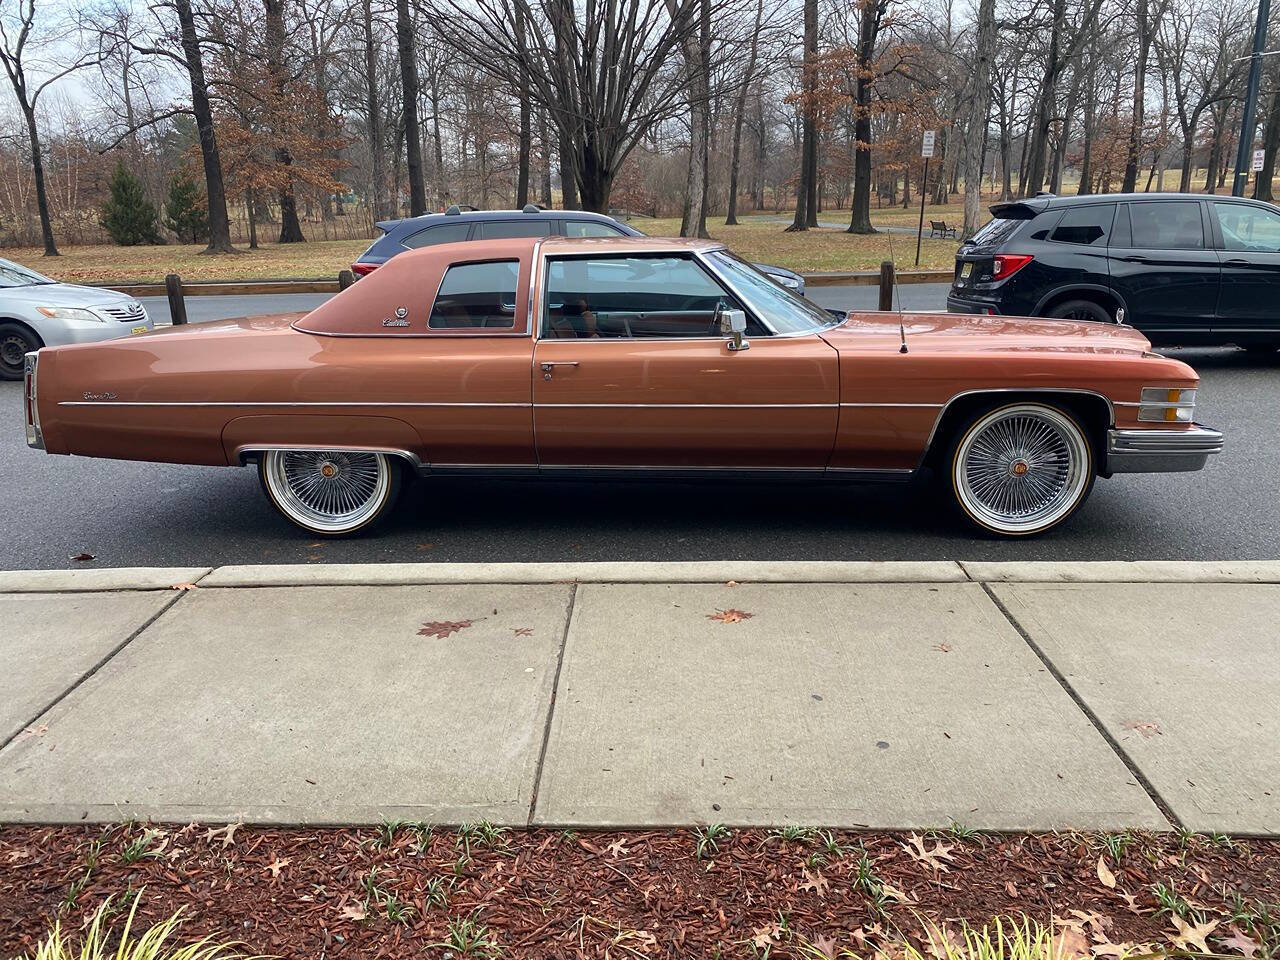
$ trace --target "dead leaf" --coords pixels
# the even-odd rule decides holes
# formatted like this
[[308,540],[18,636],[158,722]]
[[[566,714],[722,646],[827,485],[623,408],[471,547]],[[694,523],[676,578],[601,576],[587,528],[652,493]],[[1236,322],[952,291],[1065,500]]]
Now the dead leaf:
[[1106,864],[1104,856],[1100,856],[1097,863],[1097,875],[1101,883],[1110,890],[1116,887],[1116,877]]
[[1233,926],[1231,930],[1231,936],[1221,939],[1222,946],[1240,952],[1245,958],[1252,958],[1260,947],[1259,943],[1240,931],[1237,927]]
[[218,829],[210,828],[206,834],[206,842],[211,842],[221,834],[222,840],[221,845],[224,849],[234,843],[234,834],[244,824],[237,822]]
[[945,653],[951,652],[952,648],[948,643],[939,643],[932,646],[932,649],[938,652]]
[[728,587],[735,587],[739,585],[737,581],[729,580],[724,585]]
[[755,947],[761,950],[769,949],[780,939],[781,931],[781,924],[773,923],[754,929],[750,941]]
[[519,628],[514,628],[513,631],[514,636],[519,637],[533,636],[533,628],[521,627]]
[[935,872],[942,873],[949,872],[949,868],[943,864],[943,860],[954,861],[951,852],[955,846],[946,846],[939,840],[931,851],[927,849],[924,839],[919,834],[912,834],[908,839],[908,843],[902,846],[912,858],[933,868]]
[[290,858],[284,858],[276,857],[273,862],[267,865],[265,870],[270,872],[273,879],[279,878],[281,869],[291,863]]
[[613,859],[626,855],[630,852],[629,848],[624,845],[623,840],[620,838],[608,845],[605,849]]
[[1019,894],[1016,885],[1011,881],[1006,881],[1005,885],[1005,889],[1011,898],[1017,898]]
[[341,907],[340,914],[343,919],[357,921],[363,921],[367,915],[365,906],[358,902]]
[[915,898],[910,896],[898,888],[888,883],[883,883],[881,891],[883,895],[886,899],[891,899],[904,904],[913,902]]
[[455,633],[472,626],[477,621],[470,619],[456,621],[434,621],[424,622],[418,633],[419,636],[429,636],[444,639]]
[[1219,924],[1219,920],[1211,920],[1199,925],[1192,925],[1187,923],[1180,917],[1174,914],[1171,919],[1178,932],[1171,940],[1174,945],[1185,950],[1194,947],[1201,953],[1212,953],[1206,942],[1206,938]]
[[820,956],[826,960],[834,960],[836,952],[836,942],[835,938],[824,935],[818,935],[811,943],[812,948],[817,951]]
[[18,739],[38,738],[43,736],[48,732],[49,728],[48,723],[43,723],[36,726],[32,726],[24,728],[21,735]]
[[76,562],[87,562],[95,559],[95,555],[84,552],[79,553],[69,557],[70,560]]
[[1124,725],[1126,729],[1135,731],[1141,734],[1145,739],[1149,739],[1154,736],[1163,734],[1156,723],[1152,722],[1137,722]]
[[170,589],[177,591],[189,591],[198,589],[197,585],[192,583],[183,582],[181,583],[173,584]]
[[798,887],[801,892],[811,890],[816,893],[821,897],[825,897],[826,893],[829,888],[829,883],[820,871],[811,871],[807,868],[804,868],[803,873],[806,880]]
[[732,609],[720,610],[713,614],[707,615],[707,618],[725,624],[742,622],[753,617],[752,613],[730,608]]
[[1139,908],[1136,895],[1119,890],[1117,890],[1117,894],[1125,901],[1130,911],[1137,915],[1141,915],[1143,911]]
[[1091,945],[1081,931],[1073,926],[1063,926],[1056,940],[1056,948],[1052,952],[1052,956],[1063,959],[1073,957],[1091,957]]

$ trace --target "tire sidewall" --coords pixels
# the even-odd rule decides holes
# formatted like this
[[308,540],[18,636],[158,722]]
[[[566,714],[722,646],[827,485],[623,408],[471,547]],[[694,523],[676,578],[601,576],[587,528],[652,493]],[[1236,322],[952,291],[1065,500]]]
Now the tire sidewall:
[[[1072,411],[1055,403],[1031,400],[1023,400],[984,408],[967,417],[953,433],[946,450],[945,463],[945,481],[952,509],[969,529],[991,537],[1009,539],[1021,539],[1037,536],[1056,528],[1071,518],[1088,499],[1096,480],[1095,449],[1092,436]],[[1010,531],[991,526],[967,510],[959,493],[958,480],[959,455],[965,441],[981,422],[992,416],[1011,409],[1027,407],[1046,409],[1063,418],[1078,432],[1083,442],[1086,460],[1084,466],[1085,482],[1071,507],[1059,516],[1042,526],[1027,530]]]
[[1078,299],[1072,299],[1059,304],[1047,314],[1049,318],[1058,319],[1074,319],[1067,315],[1074,310],[1086,310],[1092,314],[1089,319],[1091,322],[1115,323],[1115,316],[1104,307],[1092,300]]
[[[42,345],[39,339],[30,329],[23,325],[12,321],[0,321],[0,343],[15,335],[21,338],[26,344],[23,354],[39,349]],[[23,360],[19,359],[16,368],[11,368],[0,359],[0,380],[21,380],[23,376]]]
[[269,461],[282,454],[290,452],[286,449],[264,451],[258,459],[257,472],[260,484],[268,501],[286,521],[313,536],[330,539],[340,539],[371,532],[383,523],[393,510],[403,489],[403,476],[406,468],[401,457],[376,451],[363,451],[374,453],[381,457],[388,471],[388,481],[382,504],[368,519],[353,527],[339,531],[316,529],[301,522],[287,511],[280,503],[268,478]]

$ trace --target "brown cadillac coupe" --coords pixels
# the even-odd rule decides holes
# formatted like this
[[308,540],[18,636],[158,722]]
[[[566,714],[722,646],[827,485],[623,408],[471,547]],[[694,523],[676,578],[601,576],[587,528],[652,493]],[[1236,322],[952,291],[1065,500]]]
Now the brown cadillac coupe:
[[793,294],[717,244],[640,238],[583,239],[481,240],[407,252],[308,314],[234,320],[180,328],[113,342],[46,348],[27,355],[25,417],[28,443],[49,453],[226,466],[255,463],[266,495],[285,517],[315,535],[345,535],[366,529],[389,513],[405,480],[413,476],[463,473],[508,476],[749,476],[905,480],[930,466],[960,514],[977,529],[1011,537],[1040,533],[1064,521],[1086,500],[1096,477],[1125,472],[1197,470],[1223,446],[1222,434],[1192,422],[1198,377],[1187,364],[1153,354],[1142,334],[1124,325],[947,314],[832,314]]

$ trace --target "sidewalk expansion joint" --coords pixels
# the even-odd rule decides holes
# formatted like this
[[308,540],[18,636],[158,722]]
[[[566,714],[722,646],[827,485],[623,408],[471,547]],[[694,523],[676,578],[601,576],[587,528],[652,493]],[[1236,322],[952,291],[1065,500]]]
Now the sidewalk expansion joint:
[[188,591],[179,589],[163,606],[102,657],[68,687],[37,711],[26,723],[20,724],[12,735],[0,742],[0,751],[4,750],[25,731],[35,725],[37,721],[69,696],[94,675],[182,599]]
[[536,768],[533,789],[531,796],[527,826],[533,825],[544,766],[550,738],[560,679],[568,637],[574,613],[579,584],[575,582],[570,585],[570,591],[566,611],[564,627],[557,657],[551,693],[547,711],[543,737]]
[[1142,772],[1084,699],[1074,688],[1069,681],[995,593],[988,582],[982,582],[981,587],[993,603],[1089,721],[1094,728],[1129,771],[1157,808],[1175,830],[1184,830],[1185,826],[1152,783]]

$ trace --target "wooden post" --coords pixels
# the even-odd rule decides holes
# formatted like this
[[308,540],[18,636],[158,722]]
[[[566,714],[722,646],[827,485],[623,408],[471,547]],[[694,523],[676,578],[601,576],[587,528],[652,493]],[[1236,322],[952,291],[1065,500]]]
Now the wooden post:
[[170,309],[171,321],[173,325],[183,325],[188,324],[182,283],[179,274],[168,274],[165,279],[165,285]]
[[339,291],[345,290],[355,282],[355,277],[352,271],[348,269],[344,269],[339,272],[338,277]]
[[895,276],[894,264],[890,261],[882,261],[880,269],[879,298],[878,309],[882,312],[892,311],[893,291]]

